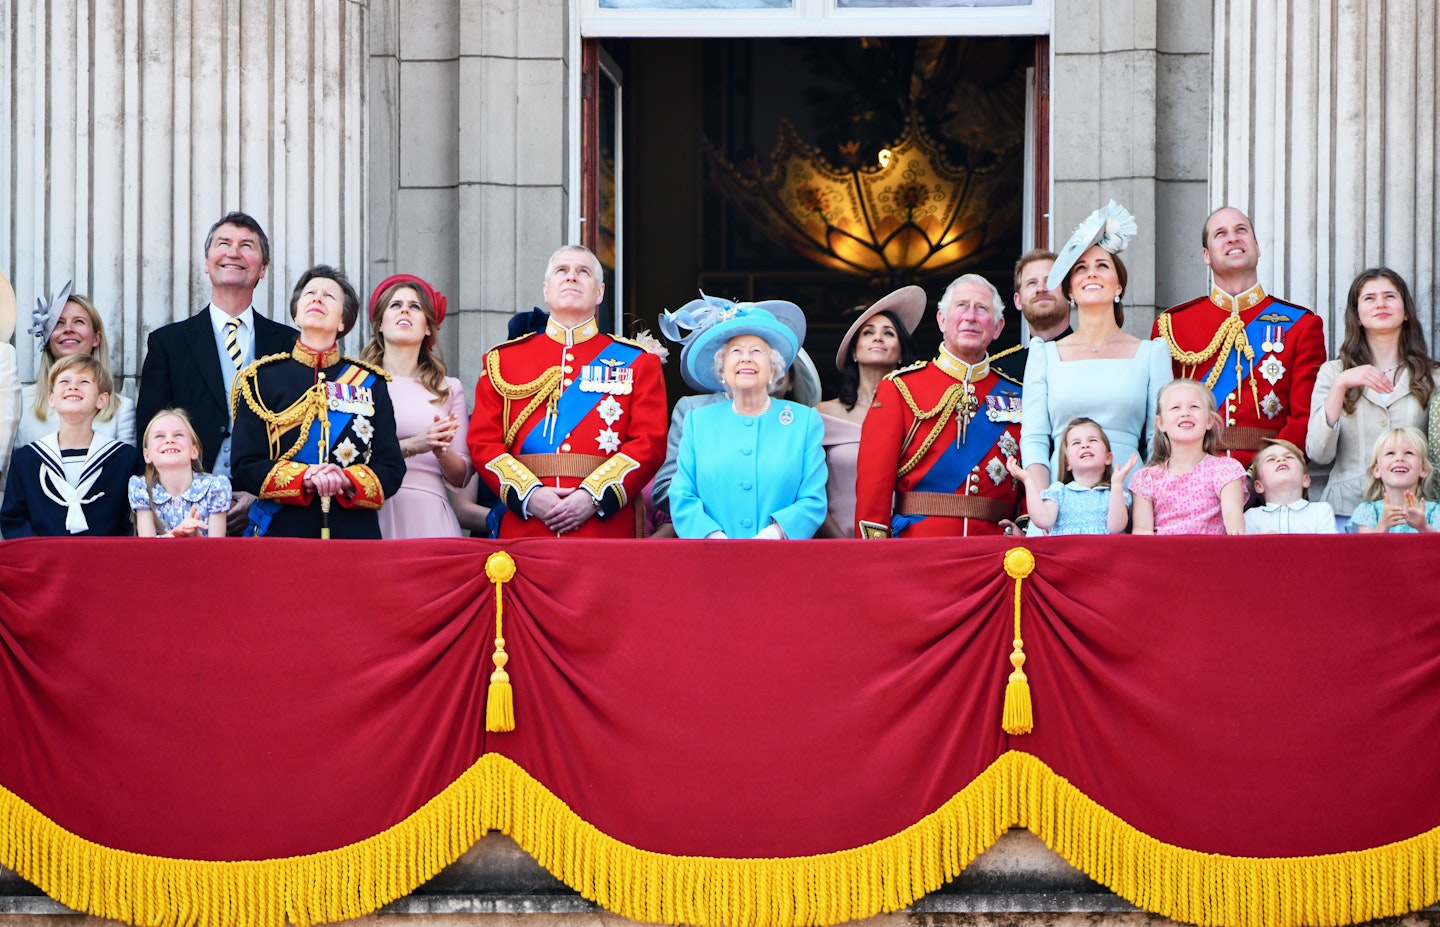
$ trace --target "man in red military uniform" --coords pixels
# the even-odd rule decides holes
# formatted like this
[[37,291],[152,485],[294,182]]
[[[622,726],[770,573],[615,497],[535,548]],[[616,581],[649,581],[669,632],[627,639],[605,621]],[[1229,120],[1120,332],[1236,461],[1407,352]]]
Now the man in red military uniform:
[[1210,295],[1174,307],[1158,316],[1151,336],[1164,338],[1170,348],[1175,376],[1198,379],[1212,389],[1223,423],[1222,448],[1247,467],[1264,440],[1277,438],[1304,447],[1312,393],[1319,366],[1327,359],[1321,319],[1311,311],[1266,294],[1259,284],[1257,270],[1260,252],[1249,218],[1233,207],[1222,207],[1209,216],[1202,232],[1202,257],[1213,273],[1214,284]]
[[987,348],[1003,326],[1004,303],[991,283],[972,273],[956,279],[942,296],[937,318],[944,338],[937,358],[892,373],[881,383],[863,426],[858,465],[856,514],[858,537],[999,535],[1005,532],[1001,524],[1017,516],[1023,492],[1005,470],[1006,457],[1018,456],[1021,414],[1021,383],[992,369]]
[[501,523],[500,538],[570,535],[619,538],[636,537],[635,500],[663,460],[668,416],[660,360],[636,343],[601,333],[594,316],[604,293],[601,265],[593,253],[581,246],[566,246],[550,257],[543,289],[550,316],[545,332],[528,334],[488,351],[479,381],[467,442],[478,473],[509,509]]

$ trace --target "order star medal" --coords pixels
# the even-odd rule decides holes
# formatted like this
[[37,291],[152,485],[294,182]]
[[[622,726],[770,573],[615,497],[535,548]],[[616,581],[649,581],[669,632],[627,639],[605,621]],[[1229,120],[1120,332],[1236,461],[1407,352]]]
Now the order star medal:
[[597,405],[597,413],[607,426],[611,426],[623,416],[623,408],[615,398],[609,395]]
[[620,440],[618,433],[612,429],[606,428],[597,435],[597,442],[599,449],[608,454],[612,454],[619,450]]
[[992,480],[995,485],[1000,485],[1007,475],[1008,471],[1005,465],[998,457],[993,457],[986,467],[986,472]]
[[374,426],[364,414],[354,416],[351,425],[351,430],[360,441],[364,444],[369,444],[374,434]]
[[1273,386],[1285,374],[1286,369],[1279,358],[1272,354],[1264,358],[1258,369],[1261,375]]
[[1270,419],[1274,419],[1281,414],[1284,409],[1283,405],[1275,392],[1271,389],[1261,400],[1260,409]]
[[333,455],[336,461],[343,467],[348,467],[352,465],[359,456],[359,451],[347,436],[333,451]]

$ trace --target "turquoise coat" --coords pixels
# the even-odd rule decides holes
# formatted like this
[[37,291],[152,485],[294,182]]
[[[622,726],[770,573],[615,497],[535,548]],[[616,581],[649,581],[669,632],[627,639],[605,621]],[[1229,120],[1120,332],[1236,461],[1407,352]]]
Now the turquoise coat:
[[679,464],[670,488],[671,514],[677,534],[683,538],[703,538],[717,530],[732,538],[750,538],[773,521],[779,524],[788,538],[811,538],[827,516],[827,470],[821,442],[824,429],[819,415],[812,407],[775,399],[761,416],[739,416],[727,400],[691,410],[686,418],[679,451]]

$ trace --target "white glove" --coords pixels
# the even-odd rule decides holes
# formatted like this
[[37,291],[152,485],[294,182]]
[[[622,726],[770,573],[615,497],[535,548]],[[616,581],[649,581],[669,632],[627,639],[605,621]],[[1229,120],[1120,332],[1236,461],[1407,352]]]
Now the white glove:
[[728,539],[728,536],[722,530],[716,530],[705,536],[705,539]]
[[755,535],[755,539],[785,539],[785,535],[782,529],[778,523],[772,521],[769,525],[762,529]]

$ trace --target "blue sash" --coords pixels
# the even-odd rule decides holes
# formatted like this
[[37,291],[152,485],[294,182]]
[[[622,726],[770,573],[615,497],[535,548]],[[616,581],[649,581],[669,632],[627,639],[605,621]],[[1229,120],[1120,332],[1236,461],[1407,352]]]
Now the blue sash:
[[[558,400],[555,423],[548,430],[543,420],[529,431],[522,443],[520,453],[527,454],[556,453],[570,433],[609,393],[581,390],[582,377],[576,377]],[[588,366],[599,365],[606,360],[617,362],[604,367],[627,368],[642,354],[643,350],[613,340]]]
[[[963,487],[969,474],[994,447],[1010,422],[992,420],[986,412],[985,396],[976,395],[981,407],[969,421],[964,445],[949,443],[943,453],[910,491],[952,494]],[[923,515],[894,514],[891,521],[891,537],[898,537],[905,529],[927,517]],[[1019,397],[1019,390],[999,389],[999,395]],[[988,391],[986,395],[997,392],[998,386]]]
[[[249,508],[249,520],[246,535],[259,537],[265,535],[275,514],[281,507],[280,503],[273,500],[257,499]],[[290,459],[296,462],[307,464],[320,464],[319,451],[320,428],[312,426],[304,443]],[[354,417],[354,412],[329,409],[326,414],[332,436],[340,434]],[[372,389],[377,375],[367,370],[364,378],[352,385]],[[328,382],[336,382],[351,374],[353,370],[362,369],[359,365],[349,364]]]
[[[1271,304],[1245,327],[1245,335],[1250,344],[1257,349],[1255,363],[1263,360],[1263,353],[1258,348],[1266,339],[1266,327],[1278,325],[1283,336],[1300,317],[1304,310],[1272,300]],[[1213,392],[1218,406],[1223,410],[1225,398],[1236,389],[1239,383],[1233,351],[1232,355],[1225,358],[1225,363],[1213,388]],[[1203,382],[1215,368],[1213,364],[1205,372],[1197,377]],[[1276,323],[1275,316],[1283,316],[1285,321]]]

